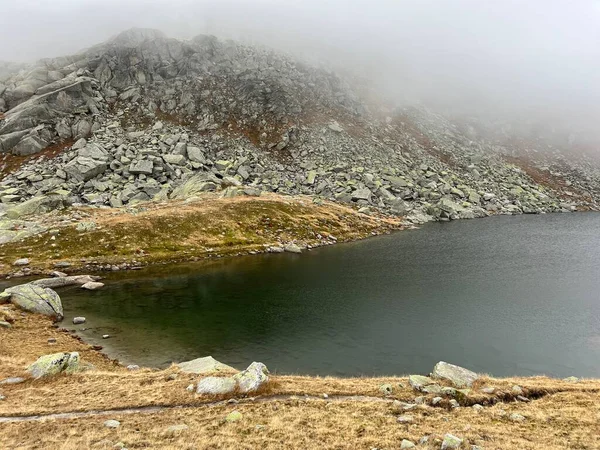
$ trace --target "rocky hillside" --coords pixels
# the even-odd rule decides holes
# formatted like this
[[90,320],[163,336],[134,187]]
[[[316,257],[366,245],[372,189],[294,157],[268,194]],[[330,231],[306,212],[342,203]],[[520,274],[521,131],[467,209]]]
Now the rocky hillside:
[[488,138],[471,125],[459,124],[425,109],[388,110],[362,100],[355,86],[331,72],[302,64],[288,56],[203,35],[186,42],[169,38],[157,31],[134,29],[76,55],[41,61],[28,68],[12,67],[0,72],[0,149],[3,161],[0,189],[2,213],[12,219],[76,203],[115,207],[155,199],[185,198],[216,190],[225,196],[257,195],[264,191],[286,194],[306,194],[356,205],[361,211],[405,216],[415,222],[481,217],[491,214],[518,214],[596,209],[600,191],[600,165],[585,155],[565,157],[560,148]]

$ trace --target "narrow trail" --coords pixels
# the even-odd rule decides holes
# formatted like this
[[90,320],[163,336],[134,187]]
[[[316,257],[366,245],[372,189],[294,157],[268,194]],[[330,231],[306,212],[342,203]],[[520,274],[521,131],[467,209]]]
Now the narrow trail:
[[189,409],[220,406],[246,404],[293,400],[319,400],[327,402],[344,402],[348,401],[382,403],[391,403],[397,399],[392,399],[369,396],[354,396],[332,395],[327,398],[321,396],[307,395],[273,395],[261,397],[238,399],[229,399],[197,404],[188,403],[184,404],[149,406],[142,406],[127,408],[117,408],[97,410],[64,412],[25,416],[0,416],[0,423],[8,423],[27,422],[47,420],[73,419],[104,416],[118,414],[149,414],[162,412],[179,409]]

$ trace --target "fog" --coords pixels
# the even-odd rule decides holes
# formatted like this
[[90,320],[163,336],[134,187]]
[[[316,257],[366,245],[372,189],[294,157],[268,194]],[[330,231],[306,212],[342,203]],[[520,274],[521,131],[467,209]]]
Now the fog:
[[395,104],[426,103],[455,113],[509,117],[542,122],[552,126],[567,126],[575,132],[595,132],[600,113],[600,0],[509,0],[495,1],[469,0],[231,0],[218,1],[198,0],[53,0],[0,0],[0,60],[26,61],[72,53],[100,42],[130,27],[148,27],[160,29],[172,37],[187,38],[203,33],[276,47],[312,60],[348,70],[370,80],[387,99]]

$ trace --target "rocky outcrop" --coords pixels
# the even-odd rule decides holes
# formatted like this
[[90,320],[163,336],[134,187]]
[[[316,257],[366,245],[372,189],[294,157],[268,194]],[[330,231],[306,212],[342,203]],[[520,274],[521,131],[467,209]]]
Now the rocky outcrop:
[[80,360],[79,353],[75,352],[70,353],[58,353],[46,355],[41,357],[27,368],[28,372],[36,379],[55,375],[62,373],[73,373],[79,370],[80,366]]
[[10,300],[13,304],[22,309],[31,312],[46,315],[62,321],[63,316],[63,309],[61,300],[57,293],[51,289],[31,284],[25,284],[6,289],[4,292],[10,295]]
[[[578,208],[596,209],[600,190],[600,169],[592,160],[581,157],[549,159],[531,169],[509,158],[514,149],[490,140],[424,108],[392,111],[383,119],[364,106],[352,85],[338,76],[271,51],[201,35],[189,41],[173,40],[154,30],[133,29],[77,55],[43,61],[2,81],[0,99],[8,109],[0,121],[0,151],[29,155],[62,140],[78,141],[56,157],[32,161],[0,181],[0,199],[12,219],[74,204],[117,207],[152,200],[183,199],[215,191],[225,196],[256,195],[263,191],[317,197],[347,203],[367,214],[378,212],[403,216],[413,222],[475,218],[495,214],[514,214],[571,211]],[[545,155],[560,155],[558,149],[550,149]]]

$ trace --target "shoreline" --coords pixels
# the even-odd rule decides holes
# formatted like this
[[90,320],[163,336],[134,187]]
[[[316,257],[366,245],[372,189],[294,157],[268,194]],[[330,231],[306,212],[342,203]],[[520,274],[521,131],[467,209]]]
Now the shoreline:
[[[198,448],[233,447],[245,445],[270,449],[285,448],[310,448],[318,443],[321,448],[398,448],[402,439],[417,443],[419,448],[438,449],[448,433],[458,437],[466,446],[477,445],[487,450],[511,448],[538,449],[569,449],[575,441],[580,448],[594,448],[596,433],[594,418],[600,411],[597,401],[600,380],[582,379],[575,382],[539,376],[531,377],[493,378],[482,374],[473,386],[453,398],[416,391],[406,376],[355,377],[345,378],[271,374],[266,389],[252,395],[237,394],[216,396],[196,394],[185,389],[207,376],[226,377],[226,373],[191,374],[182,372],[175,366],[160,370],[147,369],[128,370],[69,333],[64,333],[45,317],[27,313],[23,315],[10,305],[14,320],[11,329],[0,328],[0,382],[8,377],[21,376],[25,380],[16,384],[0,384],[0,420],[0,439],[7,448],[112,448],[119,441],[134,449],[142,439],[146,446],[170,449],[187,448],[188,442],[195,442]],[[89,370],[34,380],[23,369],[41,355],[62,351],[78,351],[83,365],[93,365]],[[111,429],[103,424],[108,419],[118,421],[117,429]],[[225,420],[236,413],[234,422]]]

